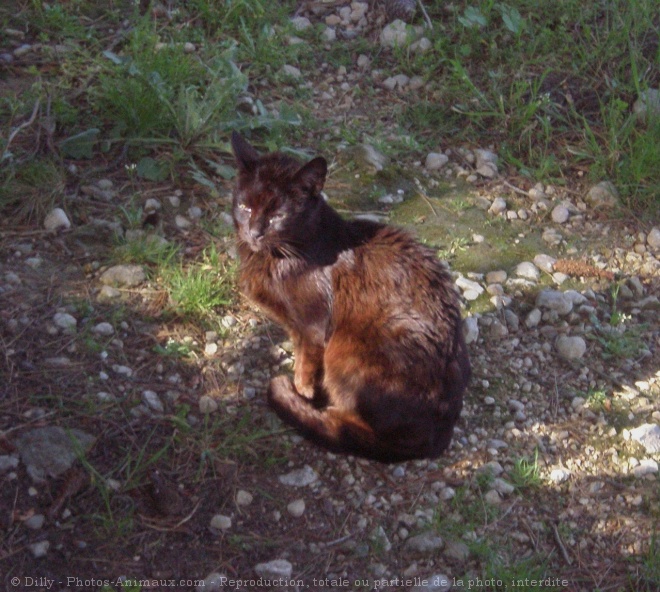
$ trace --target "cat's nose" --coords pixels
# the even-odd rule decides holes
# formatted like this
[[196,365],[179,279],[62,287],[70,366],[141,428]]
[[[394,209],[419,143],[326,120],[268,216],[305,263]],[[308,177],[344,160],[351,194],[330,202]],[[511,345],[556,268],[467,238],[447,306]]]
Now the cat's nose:
[[257,251],[261,249],[263,244],[263,230],[256,228],[249,228],[247,234],[247,241],[250,247],[253,251]]
[[251,239],[255,242],[260,242],[263,237],[264,233],[262,229],[258,228],[250,228],[249,231],[249,235]]

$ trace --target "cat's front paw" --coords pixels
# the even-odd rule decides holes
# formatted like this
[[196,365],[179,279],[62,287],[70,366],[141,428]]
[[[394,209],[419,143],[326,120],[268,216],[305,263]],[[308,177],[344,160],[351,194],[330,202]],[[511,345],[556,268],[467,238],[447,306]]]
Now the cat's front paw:
[[284,374],[271,379],[267,395],[269,400],[286,400],[293,396],[295,397],[296,393],[290,378]]
[[294,376],[294,384],[295,388],[299,395],[305,398],[309,399],[313,399],[315,392],[313,383],[308,381],[304,381],[301,376]]

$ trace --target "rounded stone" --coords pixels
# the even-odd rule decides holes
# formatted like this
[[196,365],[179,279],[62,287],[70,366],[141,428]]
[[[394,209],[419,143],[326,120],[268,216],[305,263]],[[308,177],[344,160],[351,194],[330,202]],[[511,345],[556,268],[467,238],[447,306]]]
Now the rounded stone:
[[240,506],[247,506],[251,504],[254,498],[252,494],[247,491],[243,490],[239,490],[236,494],[236,504]]
[[552,273],[557,259],[545,254],[537,254],[534,258],[533,263],[541,270],[547,273]]
[[210,527],[216,530],[224,531],[230,529],[232,525],[232,519],[228,516],[218,514],[213,516],[210,522]]
[[226,575],[216,572],[212,572],[200,583],[195,588],[196,592],[217,592],[223,590],[228,580]]
[[425,162],[425,168],[429,170],[439,170],[448,163],[449,159],[445,154],[432,152],[427,155]]
[[164,407],[157,393],[153,391],[149,390],[145,390],[142,394],[142,399],[145,404],[153,411],[159,413],[164,413]]
[[150,198],[145,201],[144,210],[145,212],[156,211],[160,210],[162,206],[160,201],[154,198]]
[[562,205],[558,205],[552,210],[551,215],[552,220],[556,223],[561,224],[567,222],[570,216],[570,212],[566,207]]
[[62,208],[54,208],[46,217],[44,221],[44,228],[47,230],[52,231],[60,229],[67,229],[71,227],[71,222]]
[[407,551],[424,554],[430,554],[443,548],[444,542],[442,538],[433,531],[429,531],[424,533],[411,537],[405,542],[405,548]]
[[275,579],[280,578],[287,579],[291,578],[293,566],[289,561],[282,559],[277,559],[264,563],[260,563],[256,565],[254,569],[258,576],[265,578],[270,578]]
[[601,181],[601,182],[591,187],[585,198],[590,205],[595,208],[608,208],[615,207],[618,203],[618,193],[614,185],[609,181]]
[[95,334],[103,336],[110,336],[114,334],[114,327],[110,323],[106,322],[101,322],[96,325],[92,330]]
[[297,518],[302,516],[306,508],[304,499],[298,499],[293,501],[287,505],[287,510],[290,515]]
[[646,238],[647,245],[655,251],[660,250],[660,228],[654,227],[649,233]]
[[32,554],[36,558],[40,558],[46,556],[50,547],[50,542],[46,540],[38,542],[36,542],[29,545],[28,546]]
[[507,206],[506,202],[503,198],[499,197],[494,199],[488,211],[494,215],[498,215],[506,211]]
[[282,72],[286,75],[296,79],[301,77],[302,73],[300,69],[294,66],[287,64],[282,67]]
[[198,407],[199,405],[199,411],[204,414],[209,414],[213,413],[217,410],[219,406],[217,401],[215,398],[208,395],[203,395],[199,400]]
[[660,90],[652,88],[650,88],[640,92],[639,97],[633,105],[633,112],[639,120],[646,122],[652,118],[648,115],[654,116],[660,116]]
[[477,318],[472,316],[464,319],[463,324],[463,331],[466,344],[476,342],[479,336],[479,329],[478,322]]
[[185,217],[181,215],[176,215],[175,218],[175,223],[178,228],[183,229],[187,229],[191,227],[192,226],[192,222],[188,219]]
[[542,317],[542,313],[539,309],[535,308],[528,314],[525,320],[525,324],[527,328],[533,328],[539,325]]
[[218,349],[218,347],[217,343],[209,343],[205,344],[205,355],[209,356],[213,356],[217,353]]
[[549,477],[552,482],[556,484],[562,483],[566,481],[570,478],[571,474],[568,470],[561,468],[556,468],[551,471]]
[[574,360],[582,358],[586,350],[586,342],[581,336],[567,336],[563,335],[557,339],[556,346],[558,353],[567,360]]
[[569,314],[573,308],[573,302],[562,292],[551,290],[543,290],[538,295],[536,301],[536,306],[540,308],[544,308],[555,311],[558,315],[563,316]]
[[383,28],[380,35],[380,42],[383,47],[393,47],[405,45],[408,41],[408,32],[406,23],[399,19],[397,19]]
[[318,474],[309,465],[305,465],[302,469],[295,470],[279,477],[280,484],[281,483],[288,486],[297,487],[303,487],[312,484],[318,480]]
[[307,17],[301,16],[296,16],[291,19],[291,22],[295,30],[300,31],[304,30],[312,26],[311,21]]
[[70,331],[75,330],[77,324],[77,320],[71,315],[67,313],[57,312],[53,317],[53,322],[57,327],[66,331]]
[[433,574],[432,576],[416,579],[421,579],[423,582],[411,588],[411,592],[447,592],[452,589],[452,581],[447,575],[441,574]]
[[486,284],[501,284],[505,282],[507,278],[507,274],[506,271],[500,270],[492,271],[486,274]]
[[491,505],[499,505],[502,501],[499,492],[493,489],[489,491],[484,495],[484,501]]
[[102,284],[111,286],[128,287],[133,287],[138,285],[146,279],[146,275],[144,269],[139,265],[127,265],[123,264],[110,267],[99,277]]
[[24,523],[26,527],[32,530],[37,530],[41,529],[45,521],[45,516],[41,514],[35,514],[25,521]]
[[514,271],[516,276],[531,280],[536,281],[540,278],[540,273],[538,268],[532,263],[527,261],[521,263],[517,265]]
[[9,455],[2,455],[0,458],[0,474],[16,468],[19,464],[19,460],[17,456]]

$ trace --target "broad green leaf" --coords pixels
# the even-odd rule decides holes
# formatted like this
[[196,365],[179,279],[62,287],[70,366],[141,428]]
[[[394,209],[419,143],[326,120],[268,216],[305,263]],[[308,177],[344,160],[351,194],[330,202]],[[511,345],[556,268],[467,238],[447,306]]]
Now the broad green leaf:
[[162,181],[166,179],[168,171],[167,165],[150,157],[143,157],[137,164],[137,175],[141,178],[152,181]]
[[100,130],[96,128],[91,128],[63,140],[59,144],[59,146],[65,156],[72,158],[84,158],[91,159],[93,155],[93,148],[97,141]]

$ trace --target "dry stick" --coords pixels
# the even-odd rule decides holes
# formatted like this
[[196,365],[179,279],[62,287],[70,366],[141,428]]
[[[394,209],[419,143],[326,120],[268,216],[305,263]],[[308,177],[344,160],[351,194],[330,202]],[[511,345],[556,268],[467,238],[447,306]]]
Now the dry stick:
[[198,509],[200,505],[202,500],[199,500],[190,513],[175,524],[171,526],[164,527],[159,524],[155,521],[144,515],[140,514],[143,522],[147,527],[157,531],[164,532],[168,532],[173,531],[179,528],[191,519],[194,515]]
[[433,25],[431,20],[421,0],[418,0],[418,5],[428,25],[429,29],[433,30]]
[[529,196],[528,192],[517,187],[513,185],[509,182],[505,180],[503,180],[503,184],[514,191],[518,193],[526,196],[529,197]]
[[350,539],[355,536],[355,533],[350,533],[346,535],[332,541],[325,543],[325,546],[328,547],[334,546],[342,543]]
[[519,501],[519,498],[516,498],[505,512],[494,521],[490,523],[485,525],[485,529],[491,528],[499,523],[509,514],[510,514]]
[[11,143],[21,130],[25,128],[30,126],[35,121],[38,111],[40,107],[40,102],[38,99],[35,103],[32,113],[29,119],[25,122],[20,125],[12,131],[9,137],[2,156],[2,161],[6,158],[9,151],[9,147]]
[[415,183],[417,187],[417,192],[420,197],[422,197],[429,207],[436,218],[439,217],[429,198],[424,191],[420,181],[415,177]]
[[551,524],[554,539],[561,552],[562,555],[565,561],[568,565],[572,565],[572,561],[569,556],[556,525],[555,524]]
[[534,549],[535,552],[538,552],[538,540],[536,536],[527,519],[523,518],[522,522],[529,534],[531,542],[532,542]]

